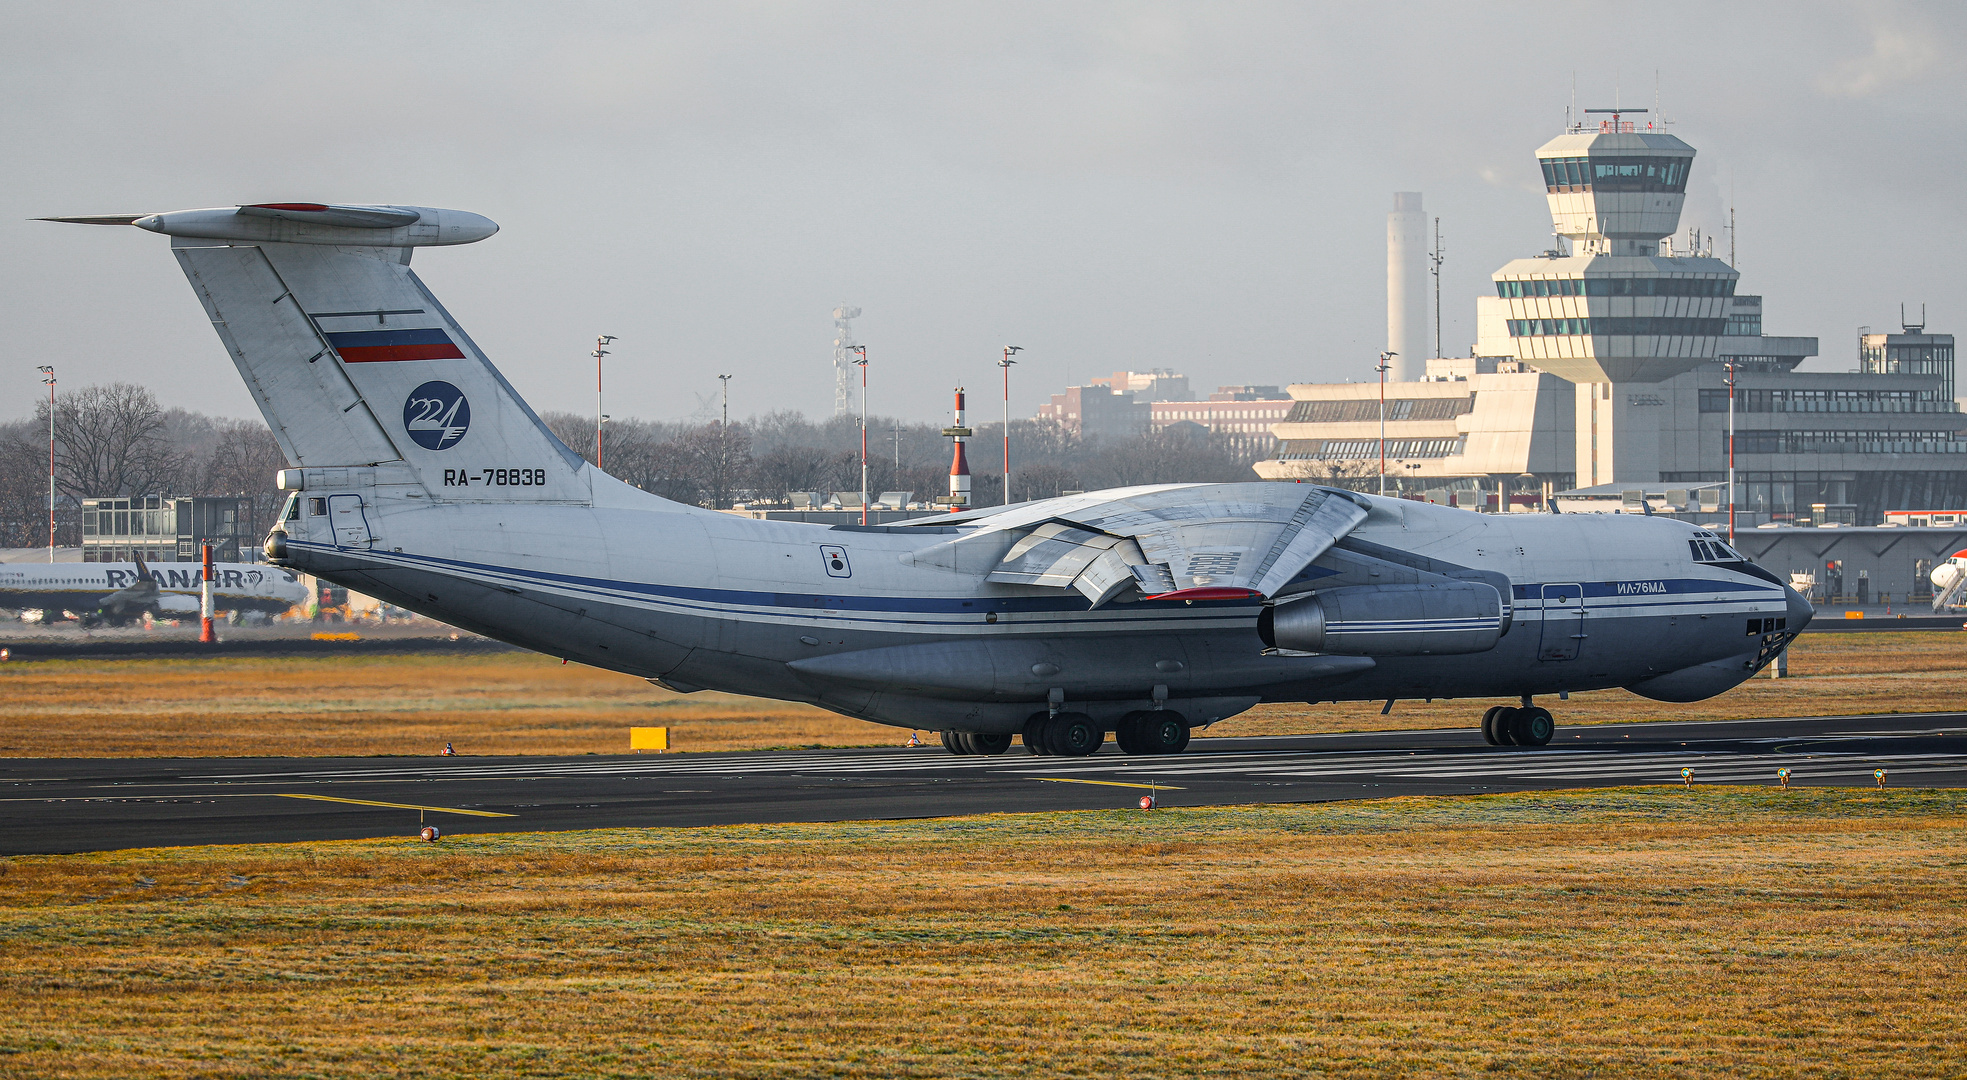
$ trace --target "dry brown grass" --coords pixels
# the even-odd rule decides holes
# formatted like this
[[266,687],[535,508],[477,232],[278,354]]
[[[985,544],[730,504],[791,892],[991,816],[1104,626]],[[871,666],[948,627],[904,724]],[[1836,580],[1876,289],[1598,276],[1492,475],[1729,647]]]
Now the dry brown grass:
[[[714,693],[677,695],[636,679],[524,652],[476,656],[402,656],[269,659],[42,661],[0,665],[0,757],[430,754],[450,741],[464,754],[625,753],[629,725],[670,725],[676,749],[701,751],[811,745],[890,745],[907,738],[903,732],[799,705]],[[1709,702],[1666,706],[1617,690],[1575,695],[1567,702],[1548,702],[1563,723],[1952,710],[1967,698],[1967,634],[1955,633],[1807,634],[1792,647],[1791,680],[1759,679]],[[1212,736],[1471,726],[1488,700],[1401,702],[1390,717],[1378,716],[1378,704],[1264,705],[1210,730]]]
[[1960,990],[1967,912],[1967,792],[1713,789],[1543,794],[1302,806],[1003,816],[945,821],[449,837],[439,845],[378,841],[15,858],[0,870],[0,1076],[1094,1076],[1925,1077],[1954,1073],[1967,1057],[1967,997]]
[[678,749],[740,749],[792,745],[893,743],[906,735],[807,706],[725,694],[676,695],[636,678],[525,652],[467,656],[425,655],[226,659],[58,660],[0,665],[0,757],[135,756],[271,756],[432,754],[451,741],[463,754],[569,754],[626,752],[629,726],[670,726]]

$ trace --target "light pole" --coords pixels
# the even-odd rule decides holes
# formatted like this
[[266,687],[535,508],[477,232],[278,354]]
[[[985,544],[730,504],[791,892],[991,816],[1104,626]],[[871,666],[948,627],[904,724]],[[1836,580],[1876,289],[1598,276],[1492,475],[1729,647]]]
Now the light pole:
[[1017,362],[1010,358],[1015,353],[1023,351],[1021,347],[1006,346],[1003,351],[1003,358],[999,364],[1003,371],[1004,401],[1003,464],[1004,477],[1003,504],[1008,506],[1012,502],[1011,493],[1012,471],[1009,443],[1010,412],[1009,407],[1008,382],[1009,367]]
[[722,385],[722,400],[720,429],[728,427],[728,382],[733,376],[728,374],[716,375]]
[[1386,496],[1386,407],[1385,394],[1386,374],[1390,367],[1389,361],[1399,354],[1389,351],[1385,351],[1380,354],[1380,361],[1375,369],[1379,376],[1379,447],[1380,455],[1379,478],[1379,495]]
[[57,380],[52,365],[37,366],[49,391],[49,508],[48,513],[49,563],[55,562],[56,467],[55,411],[56,405],[55,389]]
[[855,345],[849,350],[859,355],[854,363],[861,368],[862,380],[860,468],[861,476],[861,525],[869,525],[868,493],[867,390],[867,368],[868,362],[865,345]]
[[1728,418],[1727,453],[1728,519],[1728,537],[1731,548],[1736,541],[1735,528],[1736,505],[1735,482],[1735,393],[1737,365],[1731,362],[1725,365],[1729,407]]
[[592,354],[596,361],[596,453],[595,464],[597,469],[603,468],[603,425],[606,419],[602,411],[602,358],[609,354],[605,346],[617,339],[611,335],[598,335],[596,345]]

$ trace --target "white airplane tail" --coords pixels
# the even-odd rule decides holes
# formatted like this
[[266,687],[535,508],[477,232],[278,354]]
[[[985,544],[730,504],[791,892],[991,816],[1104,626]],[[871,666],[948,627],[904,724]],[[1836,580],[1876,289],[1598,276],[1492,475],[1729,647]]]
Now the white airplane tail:
[[72,219],[94,224],[130,224],[171,236],[175,255],[290,462],[307,470],[374,469],[378,482],[420,486],[445,499],[564,502],[590,500],[592,478],[583,460],[554,437],[408,266],[414,247],[469,242],[490,236],[498,227],[478,215],[415,207],[266,204],[135,217]]

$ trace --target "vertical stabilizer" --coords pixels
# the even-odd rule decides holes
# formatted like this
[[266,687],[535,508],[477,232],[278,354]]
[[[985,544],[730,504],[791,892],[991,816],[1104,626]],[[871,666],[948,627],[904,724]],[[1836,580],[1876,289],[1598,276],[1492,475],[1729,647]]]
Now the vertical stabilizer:
[[[385,466],[387,472],[441,500],[589,502],[591,477],[583,460],[557,440],[408,267],[412,247],[432,241],[399,222],[420,213],[413,208],[367,208],[379,225],[310,225],[328,237],[292,240],[294,225],[286,219],[241,219],[216,210],[157,215],[134,223],[172,235],[175,255],[289,460],[306,469]],[[437,222],[484,220],[450,211],[420,211]],[[348,244],[366,227],[376,246]],[[270,240],[236,235],[253,227],[266,230]]]

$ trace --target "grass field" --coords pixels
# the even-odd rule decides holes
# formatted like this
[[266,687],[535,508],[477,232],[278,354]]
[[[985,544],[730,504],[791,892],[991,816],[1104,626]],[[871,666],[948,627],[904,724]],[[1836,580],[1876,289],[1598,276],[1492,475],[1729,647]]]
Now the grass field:
[[1271,807],[1001,816],[943,821],[482,836],[13,858],[0,869],[0,1077],[991,1076],[1927,1077],[1956,1074],[1967,1057],[1967,791],[1697,788],[1608,791]]
[[[675,749],[698,751],[810,745],[897,744],[907,733],[799,705],[714,693],[676,695],[634,678],[521,652],[489,655],[258,659],[56,660],[0,664],[0,757],[432,754],[451,741],[462,754],[624,753],[630,725],[670,726]],[[1546,701],[1562,723],[1952,710],[1967,699],[1967,634],[1955,633],[1806,634],[1792,646],[1790,680],[1759,679],[1705,703],[1666,706],[1615,689]],[[1487,700],[1400,702],[1390,717],[1378,716],[1379,704],[1264,705],[1209,730],[1211,736],[1472,726]]]

